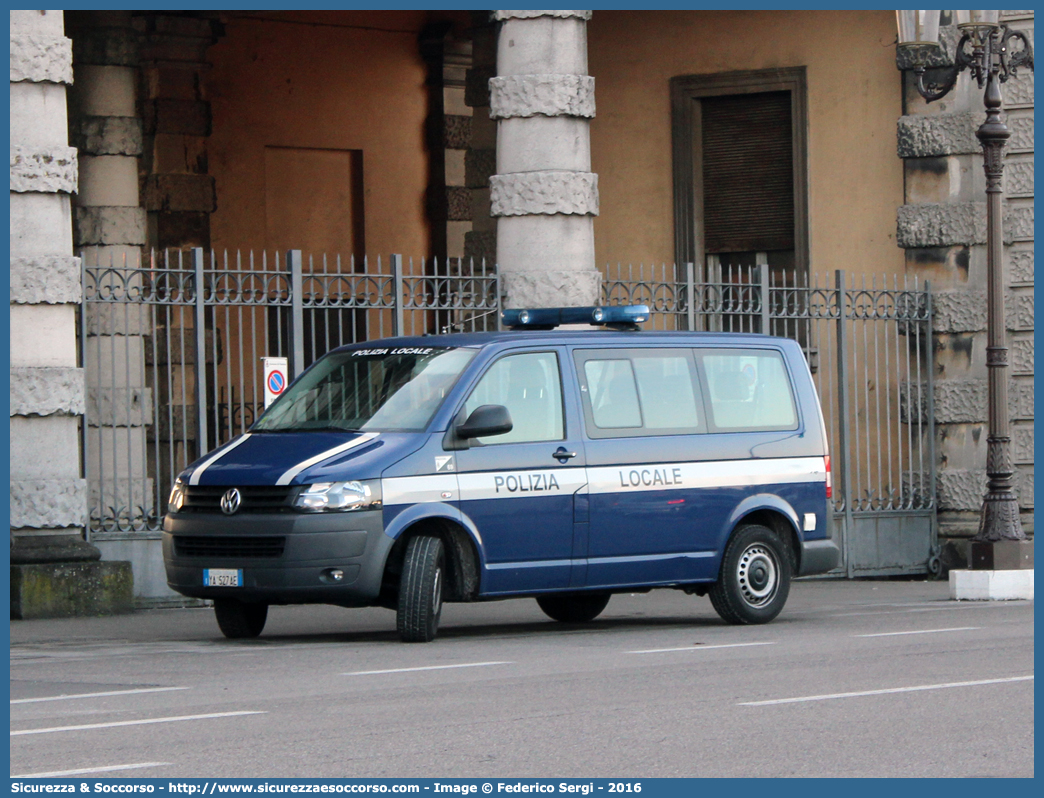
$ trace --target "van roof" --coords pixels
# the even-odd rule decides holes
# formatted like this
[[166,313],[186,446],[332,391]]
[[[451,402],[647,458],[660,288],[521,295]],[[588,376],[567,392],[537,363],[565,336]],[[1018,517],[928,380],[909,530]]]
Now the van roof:
[[336,351],[359,348],[390,347],[466,347],[479,348],[494,344],[508,342],[523,342],[536,345],[581,344],[637,346],[646,346],[652,343],[676,344],[688,341],[702,345],[763,345],[767,343],[796,343],[791,339],[754,333],[663,331],[566,330],[558,329],[533,331],[511,330],[485,332],[457,333],[399,337],[374,340],[339,347]]

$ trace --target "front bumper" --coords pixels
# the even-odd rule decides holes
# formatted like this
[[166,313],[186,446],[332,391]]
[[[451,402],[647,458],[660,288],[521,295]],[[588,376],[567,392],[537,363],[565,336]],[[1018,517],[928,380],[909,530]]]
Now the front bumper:
[[[231,516],[197,513],[168,514],[164,519],[162,546],[168,586],[183,595],[206,599],[233,597],[248,601],[261,601],[271,604],[327,603],[345,606],[366,606],[374,603],[380,590],[385,562],[395,541],[384,534],[382,510],[347,513],[262,513]],[[240,587],[208,587],[203,584],[203,568],[242,569],[244,585]],[[334,568],[344,572],[343,580],[335,583],[326,572]],[[258,538],[267,539],[259,547]]]

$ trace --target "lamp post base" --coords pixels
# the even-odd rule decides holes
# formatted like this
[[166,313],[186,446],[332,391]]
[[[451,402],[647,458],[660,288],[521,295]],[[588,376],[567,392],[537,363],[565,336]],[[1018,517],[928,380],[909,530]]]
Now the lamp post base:
[[968,570],[950,570],[949,579],[951,600],[1032,600],[1034,595],[1034,564],[1032,540],[973,541],[970,545]]
[[982,570],[986,571],[1003,570],[1030,570],[1034,569],[1033,540],[975,541],[973,540],[970,545],[969,558],[969,570]]

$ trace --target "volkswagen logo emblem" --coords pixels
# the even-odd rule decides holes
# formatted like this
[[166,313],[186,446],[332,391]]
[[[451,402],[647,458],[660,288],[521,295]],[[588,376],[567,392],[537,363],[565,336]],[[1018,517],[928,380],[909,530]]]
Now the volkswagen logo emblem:
[[223,513],[227,515],[231,515],[237,512],[241,505],[242,499],[241,494],[237,488],[231,488],[222,495],[220,502],[220,506]]

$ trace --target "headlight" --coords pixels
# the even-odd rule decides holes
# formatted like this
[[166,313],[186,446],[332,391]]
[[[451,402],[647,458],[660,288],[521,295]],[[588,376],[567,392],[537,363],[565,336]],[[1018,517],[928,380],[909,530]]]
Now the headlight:
[[348,511],[368,509],[380,504],[380,498],[375,496],[369,484],[357,481],[318,483],[310,485],[294,499],[294,508],[311,512],[336,511]]
[[168,512],[176,512],[180,511],[184,504],[187,497],[187,487],[180,478],[176,480],[168,499]]

